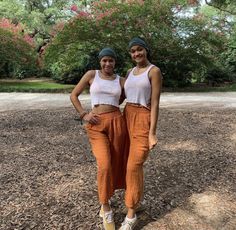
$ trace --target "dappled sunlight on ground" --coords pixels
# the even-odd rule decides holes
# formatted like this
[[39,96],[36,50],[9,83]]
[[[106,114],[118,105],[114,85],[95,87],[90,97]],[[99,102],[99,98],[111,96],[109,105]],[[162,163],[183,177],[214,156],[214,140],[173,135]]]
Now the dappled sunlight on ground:
[[179,208],[177,208],[170,213],[169,213],[159,220],[155,222],[151,223],[144,228],[142,229],[147,230],[170,230],[174,229],[199,230],[215,230],[209,226],[202,220],[197,216],[195,216],[190,212],[186,210]]
[[188,140],[190,141],[181,141],[181,142],[179,141],[175,143],[167,143],[162,146],[162,149],[171,151],[173,150],[177,150],[177,149],[181,150],[181,149],[183,150],[194,151],[198,149],[198,145],[192,140]]
[[182,229],[191,230],[215,230],[219,229],[223,230],[231,230],[235,229],[236,205],[236,201],[232,199],[227,195],[222,194],[214,192],[204,192],[199,194],[195,193],[190,197],[185,206],[176,208],[156,221],[148,224],[144,229],[149,230],[155,229],[162,230]]
[[205,193],[198,194],[194,194],[190,197],[189,202],[193,212],[207,223],[216,228],[220,226],[223,228],[223,225],[230,219],[236,215],[236,201],[231,198],[230,198],[228,194],[224,194],[213,192],[203,192]]

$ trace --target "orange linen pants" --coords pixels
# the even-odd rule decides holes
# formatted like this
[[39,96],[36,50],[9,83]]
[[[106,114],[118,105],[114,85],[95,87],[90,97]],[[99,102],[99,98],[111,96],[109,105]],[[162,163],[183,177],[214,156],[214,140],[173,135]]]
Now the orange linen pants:
[[101,114],[97,115],[100,117],[100,123],[96,125],[88,124],[85,125],[94,156],[95,156],[97,164],[97,176],[98,194],[100,203],[103,204],[108,203],[108,201],[112,196],[116,189],[125,189],[125,182],[127,159],[128,150],[126,154],[126,149],[125,145],[127,137],[127,130],[125,122],[121,112],[119,110],[115,111]]
[[148,156],[149,148],[149,140],[148,140],[150,125],[150,110],[142,106],[135,106],[131,104],[126,104],[124,111],[124,116],[126,123],[128,131],[129,139],[129,150],[127,166],[126,177],[126,186],[125,203],[128,208],[135,208],[143,197],[143,189],[144,185],[143,172],[143,165]]

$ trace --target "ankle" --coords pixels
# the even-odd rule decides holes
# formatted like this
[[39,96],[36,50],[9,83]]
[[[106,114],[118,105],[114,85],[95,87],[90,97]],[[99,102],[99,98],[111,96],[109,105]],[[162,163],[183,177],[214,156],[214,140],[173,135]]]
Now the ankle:
[[110,205],[108,203],[106,204],[102,204],[102,208],[104,212],[107,212],[111,211]]
[[128,209],[127,216],[128,217],[126,218],[133,219],[136,217],[135,209]]

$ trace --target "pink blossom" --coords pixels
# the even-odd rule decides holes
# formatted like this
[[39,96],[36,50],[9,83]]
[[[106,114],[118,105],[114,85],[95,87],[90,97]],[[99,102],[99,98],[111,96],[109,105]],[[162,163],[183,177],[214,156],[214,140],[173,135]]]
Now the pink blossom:
[[34,41],[32,37],[31,37],[27,34],[25,35],[24,35],[23,39],[29,44],[34,45]]
[[86,18],[90,16],[90,14],[89,13],[84,11],[80,11],[79,13],[78,11],[77,17],[80,18],[81,18],[85,17]]
[[24,28],[19,22],[17,25],[13,24],[10,20],[5,18],[1,18],[0,21],[0,28],[4,29],[5,30],[9,31],[14,35],[13,38],[16,43],[17,43],[17,40],[22,39],[27,43],[32,46],[34,45],[34,41],[33,38],[30,37],[29,34],[25,33]]
[[78,10],[78,6],[75,4],[73,4],[70,8],[71,11],[77,12]]

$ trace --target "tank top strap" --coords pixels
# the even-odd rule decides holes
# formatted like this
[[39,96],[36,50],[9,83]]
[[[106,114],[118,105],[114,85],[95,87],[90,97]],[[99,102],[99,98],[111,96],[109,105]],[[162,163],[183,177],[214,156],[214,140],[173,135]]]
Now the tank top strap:
[[99,70],[95,70],[95,79],[98,79],[99,77]]
[[151,64],[146,71],[148,73],[153,66],[156,66],[152,64]]

